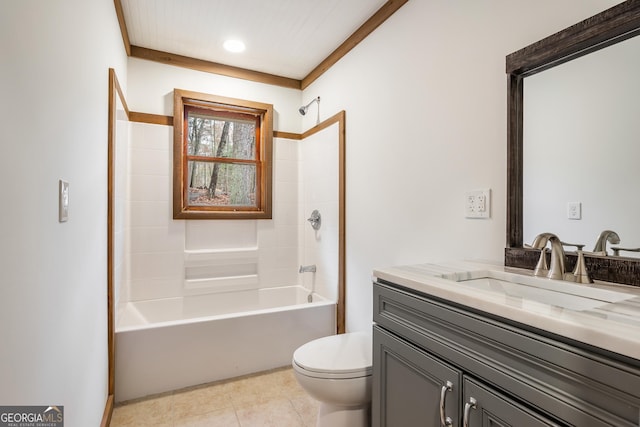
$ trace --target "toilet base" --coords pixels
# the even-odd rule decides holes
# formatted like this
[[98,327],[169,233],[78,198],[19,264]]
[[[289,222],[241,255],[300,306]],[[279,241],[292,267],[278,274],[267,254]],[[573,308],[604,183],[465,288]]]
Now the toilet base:
[[371,427],[371,412],[370,403],[362,406],[354,406],[348,407],[333,405],[321,402],[317,419],[316,427]]

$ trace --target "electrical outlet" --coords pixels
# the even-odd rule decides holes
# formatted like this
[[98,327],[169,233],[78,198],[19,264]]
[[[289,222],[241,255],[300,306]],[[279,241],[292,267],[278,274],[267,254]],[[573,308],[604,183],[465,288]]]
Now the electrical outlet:
[[567,217],[568,219],[579,220],[581,219],[581,202],[568,202],[567,205]]
[[477,190],[469,191],[465,193],[465,217],[470,218],[490,218],[491,193],[490,189]]

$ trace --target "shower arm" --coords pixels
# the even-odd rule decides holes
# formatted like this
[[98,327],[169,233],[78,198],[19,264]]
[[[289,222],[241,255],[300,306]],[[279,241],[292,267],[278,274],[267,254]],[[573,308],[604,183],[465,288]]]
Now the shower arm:
[[320,96],[317,96],[319,97],[315,98],[306,105],[303,106],[299,108],[299,113],[304,116],[308,112],[308,108],[315,102],[317,102],[319,106],[320,98]]

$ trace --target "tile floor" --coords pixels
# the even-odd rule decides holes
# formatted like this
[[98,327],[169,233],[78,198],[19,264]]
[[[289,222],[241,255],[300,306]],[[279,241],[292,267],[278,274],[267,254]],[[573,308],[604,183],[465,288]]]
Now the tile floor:
[[311,427],[315,425],[318,408],[317,402],[306,395],[303,389],[297,384],[291,368],[283,368],[230,380],[221,381],[115,405],[110,427],[141,427],[145,426],[166,427],[253,427],[263,426],[286,427]]

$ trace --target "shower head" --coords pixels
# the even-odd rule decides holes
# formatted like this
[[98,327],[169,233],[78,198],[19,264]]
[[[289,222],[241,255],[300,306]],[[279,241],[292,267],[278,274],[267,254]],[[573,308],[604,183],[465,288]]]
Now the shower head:
[[320,102],[320,97],[318,96],[319,97],[315,98],[310,102],[306,105],[299,108],[299,113],[304,116],[307,112],[309,107],[315,102]]

